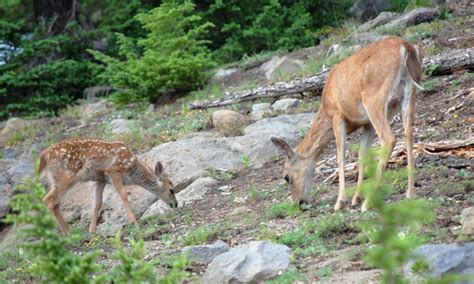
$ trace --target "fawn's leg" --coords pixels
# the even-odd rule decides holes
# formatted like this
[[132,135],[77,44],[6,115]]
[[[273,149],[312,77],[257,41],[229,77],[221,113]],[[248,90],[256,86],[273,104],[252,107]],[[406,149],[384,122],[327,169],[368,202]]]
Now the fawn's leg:
[[66,192],[72,184],[72,180],[67,178],[63,178],[57,182],[53,183],[50,190],[47,194],[43,199],[43,201],[51,212],[52,212],[58,224],[63,235],[67,234],[69,230],[67,223],[64,220],[60,212],[60,203],[61,199]]
[[91,233],[96,233],[98,215],[102,205],[103,196],[103,192],[106,184],[105,182],[97,182],[95,192],[95,205],[93,211],[93,213],[89,229],[90,234]]
[[126,209],[129,222],[137,224],[138,223],[128,201],[128,195],[122,181],[122,176],[120,173],[116,172],[109,172],[108,174],[111,180],[114,187],[118,193],[121,198]]

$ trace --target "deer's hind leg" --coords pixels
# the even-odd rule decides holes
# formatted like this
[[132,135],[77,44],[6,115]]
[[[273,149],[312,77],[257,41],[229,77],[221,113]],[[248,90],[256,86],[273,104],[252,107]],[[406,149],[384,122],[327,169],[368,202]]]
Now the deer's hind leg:
[[105,182],[97,182],[95,192],[95,204],[89,229],[90,234],[91,233],[96,233],[98,215],[102,205],[103,196],[103,192],[106,184]]

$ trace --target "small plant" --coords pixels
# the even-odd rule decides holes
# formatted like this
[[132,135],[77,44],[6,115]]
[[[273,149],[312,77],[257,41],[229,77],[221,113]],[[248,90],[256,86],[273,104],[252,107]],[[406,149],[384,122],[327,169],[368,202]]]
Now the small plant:
[[250,195],[251,198],[256,201],[260,201],[266,199],[270,194],[270,192],[266,191],[258,190],[255,184],[253,184],[249,186],[248,191]]
[[310,256],[319,255],[327,251],[320,236],[316,229],[315,224],[311,219],[304,218],[302,221],[299,229],[289,232],[279,237],[278,242],[289,246],[295,254],[303,257]]
[[222,169],[218,169],[214,167],[212,167],[208,170],[210,170],[211,176],[217,180],[221,181],[225,181],[229,180],[233,178],[235,174],[229,171]]
[[322,280],[331,277],[332,273],[333,273],[332,268],[332,267],[328,265],[322,268],[317,271],[316,272],[316,276],[318,276],[319,280]]
[[301,212],[299,207],[297,203],[290,201],[288,201],[283,203],[271,205],[267,210],[267,214],[269,218],[279,218],[294,217],[296,216]]
[[[374,188],[374,183],[369,181],[364,184],[364,189],[371,191],[369,206],[373,209],[372,217],[368,221],[362,222],[361,228],[363,233],[374,246],[368,250],[365,260],[370,265],[384,270],[384,272],[381,278],[381,283],[401,283],[404,281],[399,268],[407,261],[411,254],[412,250],[422,243],[423,239],[418,233],[422,226],[427,224],[433,220],[434,216],[427,200],[417,200],[409,199],[388,205],[384,200],[388,193],[392,191],[390,184],[382,183],[378,188]],[[375,164],[375,151],[371,151],[364,162],[372,175],[374,174]]]
[[423,92],[424,93],[428,94],[433,92],[438,87],[439,83],[437,79],[431,79],[433,80],[424,81],[422,85],[423,89],[424,89]]
[[271,284],[278,284],[297,283],[303,282],[305,283],[309,281],[308,277],[299,271],[295,269],[293,269],[283,273],[283,274],[272,280],[271,280],[264,283]]
[[250,162],[250,157],[246,155],[242,156],[241,160],[241,164],[245,167],[246,167],[246,168],[250,166],[251,160]]

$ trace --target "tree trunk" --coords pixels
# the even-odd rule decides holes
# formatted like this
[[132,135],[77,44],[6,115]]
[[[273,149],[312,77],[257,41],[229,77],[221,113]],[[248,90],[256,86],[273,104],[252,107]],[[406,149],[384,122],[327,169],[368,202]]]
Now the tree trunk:
[[51,36],[60,34],[64,32],[68,23],[72,20],[76,19],[77,15],[76,6],[77,5],[76,0],[33,0],[33,5],[35,18],[37,23],[45,22],[47,29],[47,34]]
[[[229,93],[221,100],[199,102],[190,104],[188,109],[204,109],[214,107],[219,107],[261,98],[273,98],[287,95],[300,94],[304,92],[312,92],[316,94],[321,94],[323,89],[325,80],[328,75],[330,70],[324,70],[310,77],[302,78],[298,78],[294,80],[285,82],[278,82],[273,84],[235,93]],[[425,58],[423,62],[423,68],[427,74],[432,76],[449,74],[456,71],[465,69],[474,70],[474,48],[468,49],[457,49],[438,55],[429,58]]]

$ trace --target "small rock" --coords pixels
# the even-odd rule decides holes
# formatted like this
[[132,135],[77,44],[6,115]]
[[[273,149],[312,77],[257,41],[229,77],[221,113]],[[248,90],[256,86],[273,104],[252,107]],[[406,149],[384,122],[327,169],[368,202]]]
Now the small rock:
[[244,206],[239,206],[241,207],[238,207],[232,210],[228,215],[228,216],[232,216],[239,215],[247,211],[248,207]]
[[300,72],[304,69],[304,65],[302,61],[289,58],[285,56],[281,58],[275,55],[271,60],[264,64],[263,63],[261,68],[264,70],[267,69],[265,73],[267,80],[280,80],[282,76],[296,73]]
[[221,254],[226,252],[230,249],[228,244],[220,240],[218,240],[211,245],[188,246],[184,247],[181,254],[188,254],[189,259],[195,263],[202,264],[207,264],[211,262],[214,258]]
[[81,117],[86,118],[92,117],[93,116],[97,114],[107,112],[108,108],[107,102],[105,99],[99,101],[95,103],[85,104],[80,107],[80,111]]
[[176,197],[178,201],[178,206],[183,206],[192,202],[192,201],[201,199],[211,188],[218,181],[211,177],[202,177],[204,178],[199,178],[192,183],[183,190],[176,194]]
[[474,207],[468,207],[470,208],[465,208],[462,212],[461,216],[462,232],[466,235],[474,235]]
[[227,136],[237,136],[241,134],[244,126],[247,124],[247,118],[241,114],[237,112],[230,110],[218,110],[213,113],[212,116],[213,125],[222,133]]
[[128,122],[126,119],[122,119],[118,118],[120,119],[113,119],[109,124],[111,128],[113,134],[120,134],[129,133],[130,131],[130,130],[128,126]]
[[252,105],[252,110],[251,114],[252,118],[257,120],[263,118],[264,115],[270,113],[271,113],[271,107],[270,103],[260,103]]
[[3,158],[8,159],[14,158],[16,155],[16,150],[12,148],[8,147],[4,149],[3,154]]
[[[412,268],[416,261],[423,260],[427,263],[432,277],[440,277],[444,275],[453,273],[474,276],[474,243],[468,243],[463,245],[453,244],[432,244],[424,245],[416,249],[413,255],[415,255],[404,265],[404,273],[416,283],[418,279],[412,272]],[[471,283],[469,282],[460,282],[463,283]]]
[[6,215],[10,212],[10,201],[13,195],[13,188],[8,184],[1,184],[0,187],[0,220]]
[[272,109],[276,111],[287,112],[293,109],[296,109],[299,105],[299,100],[297,99],[288,98],[286,99],[277,100],[277,101],[273,103],[272,108]]
[[172,209],[164,202],[165,201],[159,200],[158,201],[154,203],[145,211],[141,217],[142,218],[147,218],[153,216],[165,214],[168,211]]
[[266,280],[276,277],[281,272],[289,268],[290,263],[289,256],[290,249],[286,246],[263,241],[253,241],[245,245],[233,248],[229,251],[218,256],[210,263],[202,279],[202,283],[261,283]]
[[10,118],[6,123],[5,127],[2,130],[2,134],[9,134],[17,131],[21,131],[23,129],[28,126],[28,121],[24,120],[20,118]]
[[233,74],[239,70],[236,68],[231,68],[227,69],[220,69],[212,76],[211,81],[212,82],[216,82],[220,81]]
[[327,54],[326,52],[326,57],[327,57],[333,54],[336,56],[337,56],[341,55],[344,48],[343,49],[342,45],[336,43],[336,44],[331,45],[330,49],[329,47]]

